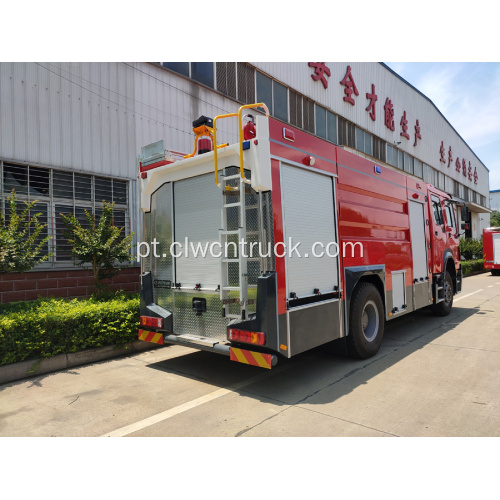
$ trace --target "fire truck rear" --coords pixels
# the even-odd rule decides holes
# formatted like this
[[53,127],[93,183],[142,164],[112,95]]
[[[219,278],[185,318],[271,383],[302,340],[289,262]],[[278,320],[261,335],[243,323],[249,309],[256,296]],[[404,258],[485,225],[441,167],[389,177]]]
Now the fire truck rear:
[[[143,148],[140,161],[141,206],[143,215],[141,293],[140,339],[161,344],[178,344],[225,355],[234,361],[271,369],[280,356],[287,358],[337,339],[345,338],[348,351],[353,357],[366,358],[375,355],[382,341],[385,322],[426,306],[439,315],[450,314],[454,295],[461,291],[462,276],[459,260],[456,208],[447,194],[415,178],[270,118],[264,103],[242,106],[238,112],[211,118],[203,117],[193,122],[194,152],[184,157],[165,152],[162,141]],[[221,119],[237,119],[238,142],[231,145],[217,143],[217,124]],[[243,113],[250,108],[259,108],[267,113],[251,117],[243,127]]]
[[500,275],[500,227],[491,227],[483,229],[483,250],[484,268],[491,270],[492,275]]

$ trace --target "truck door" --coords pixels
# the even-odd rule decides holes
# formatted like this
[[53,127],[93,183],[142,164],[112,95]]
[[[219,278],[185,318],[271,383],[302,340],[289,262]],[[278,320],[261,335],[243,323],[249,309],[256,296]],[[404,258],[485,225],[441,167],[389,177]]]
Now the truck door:
[[442,272],[443,260],[444,251],[446,247],[446,237],[443,213],[441,205],[441,201],[438,195],[430,193],[429,202],[429,208],[431,215],[430,219],[431,231],[432,263],[432,273],[437,274]]
[[449,200],[445,200],[444,204],[446,239],[446,248],[453,249],[453,253],[455,262],[459,260],[458,251],[458,246],[459,242],[458,237],[458,228],[456,216],[454,208],[454,204]]
[[417,309],[426,306],[430,303],[431,290],[430,285],[428,259],[428,245],[425,227],[425,209],[424,204],[409,200],[410,229],[412,252],[413,274],[413,309]]

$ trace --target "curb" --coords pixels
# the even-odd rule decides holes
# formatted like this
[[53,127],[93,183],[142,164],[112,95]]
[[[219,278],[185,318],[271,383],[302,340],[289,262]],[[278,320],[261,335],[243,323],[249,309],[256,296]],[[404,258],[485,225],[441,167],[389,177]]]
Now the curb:
[[157,348],[161,346],[138,340],[119,346],[115,345],[89,349],[80,352],[63,354],[57,355],[51,358],[24,361],[3,366],[0,366],[0,384],[16,381],[56,371],[80,366],[116,357],[125,356]]

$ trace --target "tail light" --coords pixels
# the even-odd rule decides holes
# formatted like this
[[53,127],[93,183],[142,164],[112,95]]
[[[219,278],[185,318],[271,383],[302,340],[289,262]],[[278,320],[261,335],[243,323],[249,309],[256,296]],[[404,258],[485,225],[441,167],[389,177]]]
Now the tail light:
[[231,328],[229,328],[227,336],[228,340],[238,342],[242,342],[252,344],[261,345],[265,345],[266,340],[265,337],[265,333],[261,332],[253,332]]
[[152,317],[144,316],[140,316],[140,325],[145,326],[160,328],[163,328],[163,319],[161,318]]

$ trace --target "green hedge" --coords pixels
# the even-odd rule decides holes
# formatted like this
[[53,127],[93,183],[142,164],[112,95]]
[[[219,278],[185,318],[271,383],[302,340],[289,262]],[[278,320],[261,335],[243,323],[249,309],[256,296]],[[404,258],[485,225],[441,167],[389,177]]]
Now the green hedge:
[[63,353],[77,352],[85,349],[117,344],[123,344],[137,339],[139,324],[139,296],[135,295],[118,295],[114,298],[106,301],[101,301],[94,299],[41,299],[31,302],[21,302],[0,306],[0,365],[27,360],[51,357]]
[[483,258],[483,245],[482,238],[478,240],[471,238],[467,238],[461,237],[459,241],[459,246],[461,255],[468,261],[471,261]]
[[475,260],[461,261],[462,271],[464,277],[474,274],[483,270],[484,269],[483,260],[481,259],[477,259],[479,260]]

